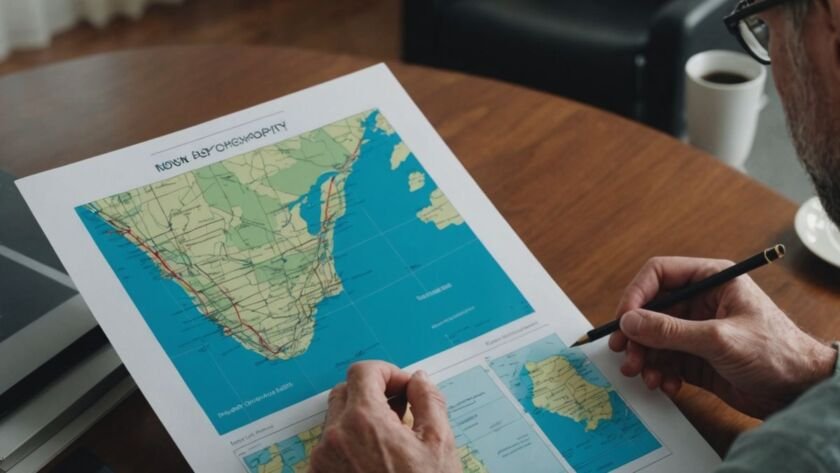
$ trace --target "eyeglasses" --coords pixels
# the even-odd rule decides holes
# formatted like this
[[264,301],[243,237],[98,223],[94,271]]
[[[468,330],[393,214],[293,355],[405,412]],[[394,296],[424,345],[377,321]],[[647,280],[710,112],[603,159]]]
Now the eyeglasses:
[[750,55],[762,64],[770,64],[769,46],[770,40],[769,30],[765,22],[756,15],[761,12],[789,0],[739,0],[731,14],[724,18],[724,23],[731,33],[736,36],[743,47]]

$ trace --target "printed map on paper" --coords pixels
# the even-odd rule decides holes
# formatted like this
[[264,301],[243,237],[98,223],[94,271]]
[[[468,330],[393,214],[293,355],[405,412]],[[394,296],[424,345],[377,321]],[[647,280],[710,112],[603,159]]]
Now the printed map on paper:
[[533,312],[530,306],[379,110],[369,110],[285,140],[148,185],[79,206],[75,210],[150,329],[219,433],[230,431],[324,391],[342,379],[348,366],[359,359],[385,359],[401,366],[426,358]]
[[[475,367],[438,384],[447,399],[449,419],[454,432],[463,473],[503,473],[512,472],[547,473],[562,473],[566,470],[560,460],[555,457],[543,441],[482,367]],[[321,427],[316,427],[244,456],[243,460],[250,473],[280,473],[306,471],[309,465],[309,454],[313,440],[321,435]]]

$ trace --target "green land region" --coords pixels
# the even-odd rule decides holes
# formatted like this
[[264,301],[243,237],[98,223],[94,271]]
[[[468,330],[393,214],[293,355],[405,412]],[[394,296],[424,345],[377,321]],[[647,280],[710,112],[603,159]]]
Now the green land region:
[[[286,360],[304,354],[313,340],[318,303],[345,290],[333,261],[336,223],[346,212],[346,183],[361,153],[368,111],[259,149],[123,193],[95,201],[87,206],[150,258],[163,276],[172,280],[182,288],[202,314],[218,325],[224,334],[269,360]],[[417,212],[417,219],[441,229],[464,221],[440,189],[433,190],[428,205]],[[390,152],[388,167],[396,170],[411,153],[401,140]],[[389,135],[395,132],[381,113],[376,116],[376,128]],[[425,185],[425,174],[417,172],[410,178],[409,187],[414,191]]]
[[[146,186],[93,202],[88,206],[150,257],[162,273],[182,287],[202,313],[219,325],[225,334],[268,359],[288,359],[304,353],[313,339],[316,307],[319,302],[342,291],[342,283],[337,274],[332,256],[336,221],[345,213],[345,184],[361,147],[365,112],[313,131]],[[319,219],[320,227],[313,233],[302,213],[309,199],[320,198]],[[309,190],[320,181],[320,187],[314,195]]]
[[465,445],[458,448],[458,454],[461,464],[463,473],[490,473],[485,464],[477,457],[473,448],[469,445]]
[[613,411],[609,396],[610,389],[598,386],[589,382],[581,376],[570,362],[562,356],[555,355],[536,362],[528,362],[525,366],[533,385],[532,402],[535,407],[545,409],[555,414],[570,418],[576,422],[584,422],[586,431],[595,430],[600,422],[612,419]]

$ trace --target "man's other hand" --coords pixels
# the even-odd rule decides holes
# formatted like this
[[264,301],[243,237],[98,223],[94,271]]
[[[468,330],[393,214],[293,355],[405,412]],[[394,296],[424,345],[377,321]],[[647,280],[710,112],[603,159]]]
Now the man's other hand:
[[627,287],[617,310],[617,316],[621,317],[621,331],[611,335],[609,346],[614,351],[625,351],[625,357],[621,370],[626,377],[640,375],[650,389],[659,388],[672,397],[677,394],[683,382],[694,384],[714,393],[736,409],[753,416],[762,418],[786,406],[808,388],[831,375],[837,355],[834,349],[812,338],[797,327],[749,277],[745,275],[667,310],[668,315],[640,308],[663,293],[703,279],[732,265],[729,261],[678,257],[663,257],[650,259]]
[[[457,473],[461,471],[453,433],[449,425],[444,397],[424,372],[418,371],[411,376],[388,363],[377,361],[369,361],[353,364],[348,372],[347,382],[337,386],[330,392],[327,416],[321,441],[313,450],[311,457],[311,471],[315,473],[392,473]],[[389,398],[405,394],[414,418],[412,427],[404,425],[396,411],[392,407]]]

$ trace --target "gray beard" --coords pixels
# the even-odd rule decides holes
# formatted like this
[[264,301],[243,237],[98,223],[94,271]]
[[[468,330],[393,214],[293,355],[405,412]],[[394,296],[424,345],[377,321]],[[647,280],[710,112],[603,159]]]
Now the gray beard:
[[786,114],[788,127],[798,154],[814,185],[821,202],[830,219],[836,224],[840,225],[840,121],[835,112],[822,97],[826,97],[824,84],[820,83],[806,55],[803,43],[799,37],[789,40],[790,64],[794,65],[793,83],[787,85],[787,93],[783,104]]

